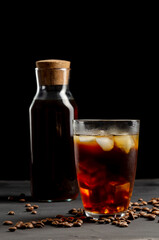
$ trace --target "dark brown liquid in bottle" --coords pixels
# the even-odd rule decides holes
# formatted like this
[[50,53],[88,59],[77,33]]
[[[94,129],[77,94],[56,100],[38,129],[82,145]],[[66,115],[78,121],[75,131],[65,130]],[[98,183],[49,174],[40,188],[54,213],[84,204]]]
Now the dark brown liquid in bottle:
[[74,151],[72,127],[72,120],[77,117],[77,107],[73,98],[69,90],[68,89],[62,90],[63,86],[48,86],[50,87],[41,88],[30,109],[31,138],[32,153],[31,172],[31,179],[32,195],[35,199],[40,200],[68,201],[76,198],[78,194],[78,187],[76,175],[74,156]]

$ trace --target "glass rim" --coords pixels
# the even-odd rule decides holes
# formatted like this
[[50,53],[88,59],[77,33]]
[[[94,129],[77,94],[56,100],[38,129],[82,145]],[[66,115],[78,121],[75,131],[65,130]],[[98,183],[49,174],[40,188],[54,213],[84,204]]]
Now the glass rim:
[[87,122],[136,122],[140,123],[140,119],[74,119],[73,122],[80,122],[78,123]]

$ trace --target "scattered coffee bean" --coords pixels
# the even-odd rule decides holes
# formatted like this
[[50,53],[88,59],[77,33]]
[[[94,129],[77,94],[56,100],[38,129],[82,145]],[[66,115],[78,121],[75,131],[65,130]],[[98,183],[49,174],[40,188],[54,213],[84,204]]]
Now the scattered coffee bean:
[[146,212],[142,211],[138,214],[140,214],[140,217],[144,217],[148,214]]
[[130,220],[134,220],[135,218],[134,214],[135,213],[131,212],[130,211],[128,219]]
[[25,224],[21,221],[18,221],[15,225],[16,228],[17,226],[17,229],[21,229],[23,224]]
[[37,214],[37,211],[34,210],[30,213],[33,214]]
[[69,210],[68,213],[73,214],[75,213],[73,212],[77,212],[76,208],[73,208]]
[[131,205],[134,206],[139,206],[139,203],[137,202],[135,202]]
[[127,222],[119,222],[118,225],[120,227],[128,227],[128,226]]
[[99,224],[104,224],[106,222],[104,220],[100,219],[98,221]]
[[159,211],[159,208],[155,207],[153,207],[152,210],[156,210]]
[[32,204],[28,203],[24,206],[27,207],[31,207],[31,205]]
[[34,209],[38,209],[40,207],[37,205],[33,205]]
[[11,221],[5,221],[4,220],[3,225],[12,225],[14,223]]
[[104,220],[106,224],[107,224],[111,223],[111,219],[106,218],[105,220]]
[[132,208],[137,211],[140,211],[142,208],[139,206],[133,206]]
[[159,207],[159,203],[157,203],[152,205],[156,206],[154,207]]
[[118,225],[119,221],[114,220],[114,222],[113,220],[111,224],[114,225]]
[[56,220],[54,221],[52,221],[51,225],[56,226],[57,226],[59,222]]
[[23,202],[27,201],[23,198],[19,199],[19,202]]
[[[80,227],[85,223],[111,224],[120,227],[128,227],[128,226],[131,222],[131,220],[134,220],[140,217],[146,218],[149,220],[155,220],[157,215],[158,217],[159,215],[159,198],[155,198],[149,199],[151,200],[147,202],[140,198],[139,197],[138,202],[130,202],[129,207],[125,214],[125,216],[121,217],[117,216],[115,217],[111,216],[101,217],[99,219],[95,219],[91,217],[87,217],[83,208],[77,208],[79,209],[73,208],[67,212],[75,216],[73,216],[55,215],[57,216],[51,218],[47,218],[37,221],[26,222],[18,221],[13,228],[12,226],[10,231],[14,231],[17,229],[31,229],[35,227],[36,228],[42,228],[46,225],[51,225],[57,227],[63,227],[67,228],[76,227]],[[36,214],[37,212],[35,209],[39,208],[39,206],[35,204],[32,207],[30,203],[26,203],[25,208],[26,206],[26,211],[33,213],[31,214]],[[2,224],[7,225],[11,225],[14,223],[11,221],[6,221]],[[24,203],[25,199],[25,195],[21,195],[21,198],[18,200]],[[7,213],[10,215],[15,215],[14,211],[11,211]],[[151,209],[145,206],[149,204],[153,205]]]
[[146,217],[150,220],[155,220],[156,216],[157,215],[151,214],[147,214]]
[[63,227],[69,228],[73,226],[75,224],[71,223],[66,222],[62,223],[63,225]]
[[141,198],[139,198],[138,201],[143,201],[143,199]]
[[130,220],[126,220],[126,221],[129,225],[131,222]]
[[76,227],[81,227],[82,225],[83,224],[77,221],[73,223],[73,226]]
[[159,215],[159,210],[154,210],[153,209],[152,214]]
[[34,210],[34,207],[27,207],[26,210],[28,212],[30,212]]
[[25,222],[25,227],[29,229],[35,228],[34,227],[34,225],[30,222]]
[[17,229],[14,225],[12,228],[11,226],[8,230],[12,232],[16,231]]
[[[83,220],[81,219],[76,219],[75,222],[79,222],[79,223],[83,224]],[[91,219],[96,221],[90,221],[92,222],[96,222],[98,220],[96,219]]]
[[15,215],[15,212],[14,211],[10,211],[9,210],[8,215]]
[[150,209],[148,207],[144,207],[143,206],[142,211],[149,211]]
[[35,222],[37,223],[33,226],[36,228],[43,228],[44,226],[45,225],[41,222]]

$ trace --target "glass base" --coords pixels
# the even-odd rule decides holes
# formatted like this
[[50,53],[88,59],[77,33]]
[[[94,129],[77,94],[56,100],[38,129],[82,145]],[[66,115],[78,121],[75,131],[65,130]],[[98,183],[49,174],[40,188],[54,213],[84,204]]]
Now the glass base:
[[102,218],[100,217],[105,217],[106,218],[111,216],[112,217],[121,217],[125,216],[125,212],[111,214],[107,214],[93,213],[86,210],[85,209],[85,213],[87,217],[91,217],[97,219]]
[[35,201],[42,202],[46,202],[50,203],[55,202],[69,202],[74,200],[75,199],[71,199],[57,200],[53,200],[49,199],[51,200],[47,199],[49,200],[45,199],[47,200],[35,199]]

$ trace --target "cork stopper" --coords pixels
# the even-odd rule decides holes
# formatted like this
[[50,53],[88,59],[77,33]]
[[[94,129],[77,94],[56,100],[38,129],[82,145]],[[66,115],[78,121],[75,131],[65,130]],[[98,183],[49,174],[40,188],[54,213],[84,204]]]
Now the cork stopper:
[[40,69],[45,69],[43,68],[47,69],[50,68],[48,69],[53,68],[70,68],[70,61],[62,60],[52,59],[48,59],[46,60],[42,60],[36,61],[36,67]]
[[40,85],[68,85],[70,66],[70,61],[60,60],[53,59],[49,59],[47,60],[42,60],[36,61],[36,69],[38,81]]

